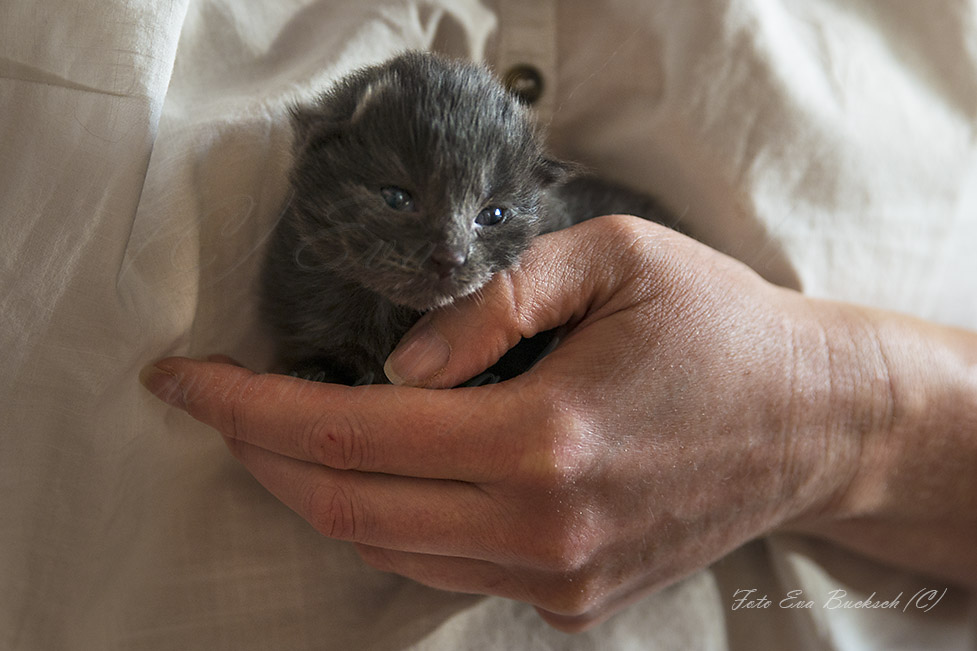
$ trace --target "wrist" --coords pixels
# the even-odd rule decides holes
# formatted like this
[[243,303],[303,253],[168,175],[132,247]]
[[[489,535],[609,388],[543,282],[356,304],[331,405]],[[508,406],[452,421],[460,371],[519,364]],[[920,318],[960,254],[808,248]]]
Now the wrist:
[[[903,566],[952,577],[977,570],[977,554],[962,551],[977,529],[977,485],[971,472],[977,465],[977,335],[898,315],[841,304],[813,301],[821,343],[810,348],[796,374],[809,380],[797,383],[809,393],[811,419],[808,436],[824,446],[816,472],[818,495],[785,524],[786,529],[826,538],[874,557]],[[794,407],[800,415],[807,404]]]
[[872,326],[847,306],[794,294],[791,309],[788,373],[781,404],[785,405],[782,432],[790,470],[796,477],[789,493],[793,498],[790,512],[785,514],[784,527],[795,530],[816,527],[824,522],[845,517],[851,509],[852,492],[862,472],[866,447],[874,448],[873,442],[885,436],[890,427],[893,407],[886,359],[879,349]]
[[[878,489],[886,486],[884,461],[894,425],[901,417],[896,394],[891,360],[876,326],[861,309],[848,305],[813,300],[811,304],[819,315],[814,321],[818,339],[799,374],[806,375],[814,394],[821,399],[812,411],[816,416],[810,425],[815,431],[808,434],[822,441],[824,449],[836,453],[823,459],[822,475],[824,479],[820,499],[797,522],[814,526],[858,516],[872,508],[871,502],[879,498]],[[795,412],[803,419],[803,405]]]

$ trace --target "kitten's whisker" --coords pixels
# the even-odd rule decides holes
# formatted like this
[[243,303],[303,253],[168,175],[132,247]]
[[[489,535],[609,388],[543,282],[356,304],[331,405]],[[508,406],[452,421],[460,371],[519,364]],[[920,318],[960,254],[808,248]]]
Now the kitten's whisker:
[[479,307],[484,306],[486,299],[484,291],[484,285],[476,289],[473,293],[473,299]]

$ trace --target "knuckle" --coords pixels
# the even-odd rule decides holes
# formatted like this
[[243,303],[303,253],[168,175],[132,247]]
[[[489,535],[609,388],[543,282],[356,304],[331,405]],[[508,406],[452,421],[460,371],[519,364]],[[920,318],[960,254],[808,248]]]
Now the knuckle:
[[592,220],[594,228],[600,229],[600,237],[596,238],[605,253],[615,259],[617,263],[605,269],[610,279],[616,283],[631,277],[644,279],[653,278],[657,272],[651,256],[660,256],[672,234],[653,222],[628,215],[611,215]]
[[604,585],[598,573],[587,571],[582,571],[569,575],[561,576],[559,580],[549,584],[538,605],[550,613],[557,616],[564,625],[568,625],[585,623],[588,619],[588,614],[597,611],[605,596]]
[[261,376],[251,376],[243,381],[231,384],[222,391],[218,397],[221,409],[219,411],[223,416],[218,424],[218,429],[232,440],[242,438],[250,426],[252,418],[252,396],[254,392],[260,389]]
[[355,470],[365,468],[369,460],[367,438],[362,427],[357,424],[349,413],[320,413],[312,420],[304,435],[304,451],[313,462],[340,470]]
[[600,546],[600,535],[590,523],[591,518],[583,511],[573,510],[560,513],[550,517],[539,529],[541,534],[534,537],[531,549],[526,552],[533,563],[542,570],[564,576],[570,576],[581,571],[590,565]]
[[596,220],[592,220],[594,228],[599,228],[608,241],[618,245],[619,249],[628,247],[637,239],[641,239],[646,231],[649,222],[634,216],[621,214],[603,216]]
[[304,508],[306,518],[317,531],[327,537],[343,540],[354,540],[359,532],[359,527],[357,507],[351,493],[338,482],[329,482],[321,481],[314,484],[308,491]]
[[590,564],[602,545],[602,533],[596,509],[590,508],[594,498],[592,474],[597,464],[591,434],[576,415],[567,410],[551,409],[544,425],[535,430],[540,433],[530,451],[522,460],[523,491],[534,497],[527,515],[537,533],[525,542],[524,553],[526,558],[540,569],[562,575],[572,575]]
[[540,410],[537,416],[542,420],[532,429],[537,433],[533,442],[523,460],[528,479],[540,488],[558,495],[578,487],[593,466],[594,458],[593,441],[583,422],[575,413],[552,402],[546,401],[547,407]]
[[227,420],[220,429],[225,434],[232,439],[238,439],[246,429],[249,418],[248,413],[248,406],[246,402],[239,399],[229,401],[227,411]]

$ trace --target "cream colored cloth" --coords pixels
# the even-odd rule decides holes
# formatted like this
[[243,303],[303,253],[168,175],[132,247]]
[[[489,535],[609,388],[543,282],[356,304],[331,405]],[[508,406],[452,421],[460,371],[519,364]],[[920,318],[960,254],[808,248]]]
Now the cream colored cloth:
[[[653,2],[342,0],[68,1],[7,3],[0,17],[0,650],[290,649],[970,649],[977,645],[977,607],[971,594],[879,566],[826,545],[786,537],[755,542],[673,587],[646,598],[592,631],[572,638],[549,629],[523,603],[438,592],[364,567],[349,545],[324,539],[269,495],[228,456],[216,434],[154,400],[136,382],[138,369],[162,355],[226,352],[257,368],[268,362],[268,346],[256,325],[254,279],[263,243],[282,205],[287,157],[286,103],[315,93],[350,70],[412,47],[489,61],[501,71],[524,62],[541,70],[546,88],[538,107],[556,153],[582,161],[607,176],[656,193],[708,242],[780,282],[813,294],[892,308],[977,330],[977,19],[973,2],[710,0]],[[829,608],[838,589],[850,599],[902,600],[898,609]],[[736,608],[738,591],[754,589],[773,603],[765,609]],[[810,610],[782,607],[792,589],[817,602]]]

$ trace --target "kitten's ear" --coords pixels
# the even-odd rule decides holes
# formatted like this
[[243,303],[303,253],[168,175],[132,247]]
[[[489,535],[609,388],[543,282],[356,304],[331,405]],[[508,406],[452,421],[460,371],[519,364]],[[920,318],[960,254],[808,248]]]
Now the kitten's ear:
[[536,167],[535,174],[537,179],[544,187],[563,183],[580,174],[584,171],[581,165],[574,163],[546,157],[542,157]]
[[381,97],[395,82],[390,76],[377,69],[367,69],[342,80],[311,102],[294,104],[288,107],[294,137],[293,146],[299,150],[314,140],[327,139],[342,132],[345,128],[361,119],[368,108],[381,101]]
[[296,146],[306,142],[317,124],[322,123],[322,112],[309,106],[298,104],[293,104],[288,107],[289,114],[294,137],[294,142]]
[[384,78],[379,78],[367,83],[357,96],[352,112],[348,117],[348,122],[353,125],[358,121],[369,107],[376,102],[380,101],[380,97],[391,84],[390,81]]

